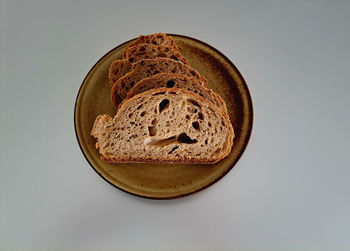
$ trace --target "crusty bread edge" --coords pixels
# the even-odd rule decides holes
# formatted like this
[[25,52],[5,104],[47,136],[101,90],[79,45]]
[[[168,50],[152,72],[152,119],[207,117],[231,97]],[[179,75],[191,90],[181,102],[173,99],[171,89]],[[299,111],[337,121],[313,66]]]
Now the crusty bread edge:
[[[112,81],[112,76],[114,75],[113,71],[114,67],[113,67],[117,61],[122,61],[126,63],[131,64],[127,59],[119,59],[112,61],[112,63],[110,65],[108,72],[108,78],[110,86],[111,86],[115,85],[113,84],[117,81],[113,82],[115,81]],[[128,73],[127,71],[124,75]]]
[[132,70],[130,71],[116,81],[113,85],[111,89],[110,98],[111,96],[111,101],[114,107],[118,110],[119,107],[122,102],[123,101],[119,95],[118,91],[118,87],[123,79],[127,78],[127,77],[135,72],[135,70]]

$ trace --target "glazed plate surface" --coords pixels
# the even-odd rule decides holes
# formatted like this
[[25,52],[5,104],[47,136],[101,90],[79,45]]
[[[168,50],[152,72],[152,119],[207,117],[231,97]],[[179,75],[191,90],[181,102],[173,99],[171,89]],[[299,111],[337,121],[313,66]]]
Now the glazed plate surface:
[[107,114],[114,116],[116,112],[110,100],[110,92],[111,88],[108,82],[108,70],[112,60],[121,59],[124,49],[132,40],[126,42],[110,51],[95,64],[83,81],[76,100],[74,120],[77,139],[83,153],[89,163],[99,175],[112,185],[126,192],[143,197],[157,199],[170,199],[185,196],[204,189],[219,180],[233,168],[243,153],[248,143],[252,128],[253,120],[253,108],[249,91],[243,78],[235,66],[221,53],[214,48],[198,40],[185,36],[170,34],[174,39],[183,55],[187,58],[191,66],[205,77],[208,81],[209,87],[222,96],[226,103],[231,122],[235,133],[234,143],[230,154],[224,159],[213,165],[169,164],[112,164],[101,161],[100,156],[95,147],[95,139],[89,135],[95,119],[99,114]]

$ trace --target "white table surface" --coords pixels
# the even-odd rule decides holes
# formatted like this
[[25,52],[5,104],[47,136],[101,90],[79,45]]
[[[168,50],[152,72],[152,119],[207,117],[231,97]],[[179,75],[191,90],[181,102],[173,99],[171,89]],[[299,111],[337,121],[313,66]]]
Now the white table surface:
[[[110,1],[20,1],[0,0],[0,7],[0,231],[0,250],[331,250],[350,250],[350,77],[350,1],[199,1],[145,1],[141,3]],[[112,48],[136,36],[156,32],[176,33],[193,37],[209,43],[225,54],[241,71],[250,89],[254,105],[254,127],[250,142],[243,156],[233,170],[219,182],[203,192],[181,199],[162,201],[142,199],[125,193],[109,185],[94,172],[81,153],[74,131],[73,116],[75,99],[82,80],[96,61]]]

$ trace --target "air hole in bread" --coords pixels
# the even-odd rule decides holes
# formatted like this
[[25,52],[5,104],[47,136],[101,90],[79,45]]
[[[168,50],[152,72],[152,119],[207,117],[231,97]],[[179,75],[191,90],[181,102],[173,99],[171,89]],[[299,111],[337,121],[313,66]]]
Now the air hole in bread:
[[155,126],[150,126],[152,127],[148,127],[149,135],[151,136],[155,136],[157,132],[157,130]]
[[129,58],[129,62],[131,62],[131,64],[134,60],[134,58]]
[[146,111],[144,111],[139,115],[142,117],[144,117],[146,115]]
[[201,108],[201,107],[198,102],[192,99],[187,99],[188,102],[200,108]]
[[205,119],[204,118],[204,116],[202,112],[199,112],[198,114],[198,118],[201,120]]
[[206,146],[208,143],[208,139],[206,139],[205,142]]
[[186,115],[186,119],[189,120],[190,120],[190,116],[188,115]]
[[141,103],[139,106],[138,105],[136,109],[138,110],[141,109],[143,105]]
[[192,113],[196,113],[199,111],[195,108],[189,107],[187,107],[187,111]]
[[173,147],[168,153],[169,154],[173,153],[175,150],[179,148],[179,146],[177,145]]
[[196,77],[196,72],[192,70],[189,72],[194,76]]
[[168,80],[166,84],[167,88],[171,88],[174,87],[175,83],[174,80]]
[[196,120],[195,122],[192,122],[192,125],[195,130],[199,130],[199,124]]
[[178,93],[174,92],[169,92],[169,94],[177,95],[176,94]]
[[158,119],[154,118],[151,123],[153,124],[151,125],[156,125],[158,121],[156,120]]
[[139,136],[136,134],[131,135],[129,138],[132,139],[137,138]]
[[164,92],[159,92],[152,94],[152,96],[162,95],[166,93]]
[[225,125],[224,121],[221,121],[222,125],[225,126]]
[[146,49],[143,45],[140,49],[140,51],[145,51]]
[[136,82],[132,81],[130,83],[130,87],[133,87],[135,83]]
[[169,57],[172,59],[177,60],[179,59],[177,57],[173,55],[174,56]]
[[195,143],[198,141],[195,139],[191,139],[186,133],[182,133],[178,136],[177,140],[182,143],[191,144]]
[[171,70],[172,73],[176,73],[176,69],[175,68]]
[[211,122],[208,122],[208,126],[211,127],[212,126]]
[[160,52],[160,54],[159,52],[157,56],[160,57],[167,57],[166,53],[162,52]]
[[154,39],[151,43],[154,45],[157,45],[157,43]]
[[130,119],[132,117],[133,113],[129,113],[128,116]]
[[169,102],[171,102],[167,99],[164,99],[160,102],[159,107],[159,113],[161,113],[161,112],[169,107]]

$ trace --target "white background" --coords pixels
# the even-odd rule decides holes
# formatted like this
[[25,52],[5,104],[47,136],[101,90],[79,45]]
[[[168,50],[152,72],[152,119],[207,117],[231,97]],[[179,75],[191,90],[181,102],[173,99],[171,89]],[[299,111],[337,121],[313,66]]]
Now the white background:
[[[331,250],[350,250],[350,100],[350,30],[350,1],[170,1],[118,2],[114,1],[20,1],[0,0],[0,7],[0,187],[0,250]],[[203,192],[181,199],[166,201],[154,201],[131,196],[109,185],[94,172],[81,153],[74,133],[73,114],[76,95],[85,76],[96,61],[112,48],[136,36],[156,32],[176,33],[193,37],[208,43],[224,53],[240,70],[250,89],[254,105],[254,127],[250,142],[243,156],[234,169],[219,182]]]

